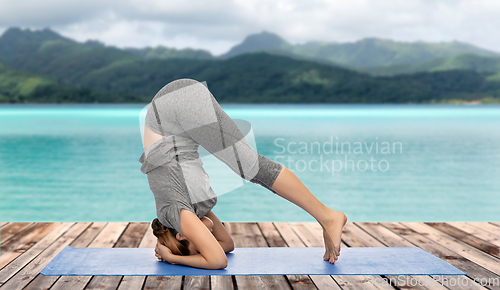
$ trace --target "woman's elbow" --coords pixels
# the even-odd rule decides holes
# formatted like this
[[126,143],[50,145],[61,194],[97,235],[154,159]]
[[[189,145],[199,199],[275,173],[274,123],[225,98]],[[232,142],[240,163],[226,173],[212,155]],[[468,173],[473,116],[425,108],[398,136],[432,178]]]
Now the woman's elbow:
[[226,268],[228,263],[227,262],[227,258],[224,262],[219,264],[217,268],[219,270],[225,269]]
[[224,258],[226,259],[221,259],[218,261],[210,263],[210,269],[217,270],[221,270],[227,267],[227,257]]
[[226,253],[232,252],[234,249],[234,243],[228,243],[230,244],[226,245],[225,250]]

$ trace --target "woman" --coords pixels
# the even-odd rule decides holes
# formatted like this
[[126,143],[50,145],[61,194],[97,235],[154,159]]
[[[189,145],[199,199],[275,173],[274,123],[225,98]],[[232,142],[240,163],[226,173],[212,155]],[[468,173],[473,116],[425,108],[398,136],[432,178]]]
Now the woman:
[[224,269],[227,265],[226,253],[234,250],[234,243],[223,225],[211,210],[217,202],[217,198],[209,183],[209,179],[198,153],[199,144],[223,162],[244,179],[260,185],[299,206],[313,216],[322,227],[325,244],[324,260],[334,263],[339,256],[342,230],[347,220],[346,216],[341,212],[328,208],[319,201],[290,170],[280,164],[257,153],[250,145],[234,122],[223,110],[205,85],[193,79],[180,79],[171,82],[162,88],[153,99],[148,107],[145,119],[143,142],[144,151],[139,160],[142,164],[141,172],[147,174],[149,185],[155,197],[157,217],[151,225],[157,238],[156,256],[166,262],[207,269]]

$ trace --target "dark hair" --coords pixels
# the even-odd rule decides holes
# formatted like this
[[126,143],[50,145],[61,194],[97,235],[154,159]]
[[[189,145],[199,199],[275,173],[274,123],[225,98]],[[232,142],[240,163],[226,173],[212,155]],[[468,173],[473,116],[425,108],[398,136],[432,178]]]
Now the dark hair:
[[159,242],[170,249],[173,254],[186,256],[190,255],[189,246],[189,241],[185,239],[180,241],[175,238],[178,232],[177,230],[165,226],[156,218],[152,221],[151,226],[153,230],[153,234],[157,237]]

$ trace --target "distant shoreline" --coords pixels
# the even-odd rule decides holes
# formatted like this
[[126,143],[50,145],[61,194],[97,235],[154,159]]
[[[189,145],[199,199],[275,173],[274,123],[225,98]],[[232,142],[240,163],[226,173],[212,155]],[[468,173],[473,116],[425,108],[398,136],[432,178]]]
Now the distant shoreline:
[[[417,103],[220,103],[220,105],[229,107],[234,106],[242,106],[255,107],[272,105],[277,106],[289,106],[318,107],[337,106],[341,107],[383,106],[429,106],[455,105],[464,106],[496,106],[500,105],[500,101],[496,102],[492,102],[470,101],[470,102],[459,100],[451,100],[448,102],[439,102]],[[66,107],[70,107],[74,108],[79,106],[84,107],[131,107],[129,108],[143,107],[149,103],[0,103],[0,108],[5,107],[47,107],[51,106]]]

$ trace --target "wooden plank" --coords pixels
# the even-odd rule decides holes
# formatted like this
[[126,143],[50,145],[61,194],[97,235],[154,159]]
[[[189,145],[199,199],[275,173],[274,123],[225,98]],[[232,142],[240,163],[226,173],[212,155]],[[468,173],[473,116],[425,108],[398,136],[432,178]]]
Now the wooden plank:
[[[143,277],[135,276],[134,280],[129,282],[128,277],[124,277],[124,278],[120,284],[120,290],[127,289],[140,289],[135,287],[134,285],[143,284],[143,289],[181,289],[181,284],[182,286],[184,276],[179,276],[173,275],[171,276],[151,276]],[[153,234],[152,226],[149,226],[143,239],[138,247],[151,248],[155,248],[157,239]],[[127,284],[131,284],[130,288]],[[124,285],[122,289],[122,284]],[[126,281],[123,280],[127,279]]]
[[349,223],[344,226],[344,230],[342,238],[349,247],[385,247],[385,245],[376,239],[369,235],[353,223]]
[[[498,276],[471,262],[482,264],[482,266],[487,266],[488,263],[482,263],[483,257],[478,257],[480,259],[472,258],[477,252],[482,256],[489,256],[473,247],[460,242],[456,239],[445,234],[427,225],[419,223],[401,223],[408,228],[423,235],[427,238],[441,245],[453,253],[440,258],[444,260],[460,269],[473,278],[480,279],[486,279],[493,278],[498,279]],[[466,268],[468,266],[469,269],[462,269],[460,266],[464,266],[462,268]],[[454,265],[455,261],[459,265]],[[485,287],[490,288],[487,284]],[[465,263],[466,260],[469,264]],[[494,258],[490,256],[488,258]]]
[[[385,277],[378,275],[359,275],[347,278],[339,275],[334,277],[342,288],[357,289],[361,284],[363,288],[371,289],[375,288],[384,289],[394,289],[394,287],[390,285],[378,285],[371,281],[378,281],[382,282]],[[346,246],[353,247],[353,246],[357,247],[366,246],[361,242],[355,238],[357,234],[363,233],[358,228],[354,226],[352,222],[346,224],[343,230],[342,240],[345,242]],[[370,242],[374,246],[382,247],[384,244],[379,244],[376,240],[370,237],[366,237],[366,240]],[[319,228],[318,231],[319,234]]]
[[[244,228],[242,228],[242,224],[240,223],[225,222],[224,225],[226,229],[231,236],[234,242],[235,248],[240,247],[249,247],[244,232]],[[252,281],[254,281],[257,288],[261,288],[265,287],[265,283],[258,278],[261,276],[247,276],[245,279],[245,276],[237,276],[233,275],[232,278],[237,286],[231,286],[235,289],[239,288],[244,289],[245,285],[247,286],[251,285]]]
[[[310,222],[304,222],[302,223],[289,223],[294,232],[298,235],[304,244],[309,247],[324,247],[323,231],[321,226],[316,223]],[[330,275],[342,289],[394,289],[393,287],[377,287],[370,282],[370,276],[362,275]],[[342,238],[344,239],[346,231],[346,227],[344,227],[343,235]],[[347,245],[342,241],[341,247],[347,247]],[[346,225],[351,224],[349,221]],[[322,258],[322,256],[318,258]]]
[[209,290],[210,288],[210,277],[211,276],[208,275],[204,276],[185,276],[184,282],[183,289],[204,289]]
[[[116,248],[133,248],[137,247],[140,243],[148,227],[148,223],[130,223],[120,238],[114,246]],[[85,289],[116,289],[121,282],[123,277],[117,276],[94,276],[86,287]]]
[[138,289],[142,289],[143,286],[145,281],[146,276],[123,276],[122,280],[120,282],[118,290],[119,289],[128,289],[133,290]]
[[69,229],[75,224],[73,223],[62,223],[34,245],[32,247],[0,270],[0,286],[1,286],[36,257],[50,245],[55,241]]
[[[389,247],[413,247],[417,246],[412,243],[379,224],[380,223],[354,223],[359,227],[369,234],[371,235],[384,244]],[[455,279],[462,279],[458,276],[446,275],[416,276],[403,275],[409,278],[412,284],[422,285],[428,289],[446,289],[440,282],[446,279],[449,281]],[[454,289],[473,290],[487,289],[467,277],[464,278],[468,280],[454,287]],[[402,283],[400,283],[396,276],[395,282],[397,287],[407,287]],[[469,285],[467,286],[460,286],[462,285]]]
[[1,248],[2,254],[0,257],[0,269],[2,269],[8,264],[26,251],[60,225],[60,223],[45,223],[41,224],[37,224],[29,228],[29,231],[24,231],[15,237],[7,241]]
[[467,223],[463,222],[448,222],[448,224],[465,232],[469,234],[479,238],[495,245],[497,245],[500,243],[500,239],[498,235],[494,235],[489,232],[481,230]]
[[[90,282],[88,283],[84,289],[91,289],[93,290],[98,289],[102,289],[115,290],[117,285],[119,284],[121,279],[122,279],[122,276],[92,276]],[[115,284],[115,287],[111,286]]]
[[2,285],[2,288],[9,289],[21,289],[31,282],[50,261],[61,251],[80,235],[91,223],[76,223],[67,231],[29,263],[16,274]]
[[[33,236],[33,232],[38,232],[45,227],[49,226],[51,224],[49,223],[34,223],[27,226],[27,227],[24,231],[22,230],[12,235],[7,239],[6,240],[1,242],[1,250],[3,254],[13,251],[20,246],[27,237]],[[14,225],[16,224],[12,224],[10,225]]]
[[[315,223],[290,223],[292,228],[307,246],[313,246],[315,247],[319,246],[324,247],[323,230],[319,224]],[[342,289],[379,289],[370,282],[370,276],[362,275],[330,275]],[[341,247],[343,248],[347,247],[346,243],[342,239],[341,243]],[[346,230],[344,227],[342,238],[344,239]],[[389,289],[395,289],[390,287]]]
[[148,223],[144,222],[131,222],[127,228],[114,247],[117,248],[136,248],[138,247],[148,228]]
[[212,290],[219,289],[234,289],[234,287],[233,276],[210,276],[210,280],[211,288]]
[[[36,278],[29,284],[27,286],[24,290],[28,290],[49,289],[56,281],[61,285],[65,285],[65,289],[72,289],[71,284],[74,279],[70,276],[45,276],[38,274]],[[79,237],[70,244],[71,247],[79,248],[82,247],[87,247],[90,243],[95,237],[104,227],[107,223],[92,223]]]
[[113,247],[124,231],[129,223],[123,222],[117,223],[108,223],[101,232],[97,236],[88,247],[95,248],[109,248]]
[[182,277],[184,276],[148,276],[146,280],[144,285],[143,290],[148,290],[169,289],[181,289],[182,283]]
[[[141,289],[145,283],[146,276],[124,276],[119,285],[118,290],[126,290]],[[144,235],[138,247],[141,248],[152,248],[152,252],[156,244],[157,238],[153,235],[153,231],[150,223],[147,224],[147,230]]]
[[0,244],[4,244],[5,243],[10,239],[21,232],[25,229],[35,224],[33,223],[12,223],[0,229]]
[[[117,241],[122,234],[126,227],[127,227],[128,223],[107,223],[102,228],[88,246],[88,247],[111,248]],[[80,289],[84,289],[92,278],[92,276],[63,276],[50,288],[51,290],[68,289],[76,290]]]
[[71,247],[80,248],[88,247],[106,226],[109,223],[103,222],[95,222],[90,225],[84,233],[73,242],[70,245]]
[[[297,275],[297,279],[291,278],[296,275],[288,275],[288,278],[291,283],[293,289],[302,289],[300,284],[299,284],[294,281],[301,281],[303,276],[308,277],[314,284],[317,289],[341,289],[335,281],[330,275],[308,275],[310,276],[302,275]],[[287,245],[287,246],[292,247],[304,247],[306,246],[292,229],[288,223],[280,222],[273,223],[279,234]],[[307,279],[306,282],[308,284]]]
[[[348,236],[361,247],[377,247],[381,246],[392,247],[415,247],[414,245],[406,241],[388,230],[377,223],[353,223],[354,226],[348,228],[349,231],[354,231],[356,233],[352,237]],[[397,275],[384,275],[383,277],[389,281],[396,287],[401,287],[413,289],[447,289],[436,281],[430,285],[425,285],[425,281],[429,281],[429,277],[431,278],[430,281],[434,280],[431,276],[421,276],[403,275],[409,279],[405,279],[399,280]],[[414,286],[405,284],[406,281],[416,281]],[[375,239],[376,243],[374,244],[371,237]],[[355,225],[358,229],[354,229]],[[359,232],[360,230],[364,232]]]
[[474,247],[498,258],[500,258],[499,250],[499,246],[490,243],[479,238],[473,236],[467,233],[448,224],[444,223],[424,223],[461,241]]
[[424,235],[430,239],[435,241],[443,245],[449,249],[461,255],[466,258],[500,276],[500,260],[473,247],[434,228],[428,225],[421,223],[400,223],[411,229]]
[[499,227],[496,227],[496,226],[489,223],[483,222],[466,222],[480,229],[488,232],[494,235],[497,235],[497,237],[500,233]]
[[[143,222],[141,223],[131,222],[133,223],[129,223],[127,227],[114,246],[116,248],[136,248],[140,244],[141,240],[145,233],[147,229],[148,224]],[[85,288],[90,290],[97,289],[105,289],[116,290],[123,276],[93,276],[92,278]]]
[[[467,277],[479,281],[483,279],[487,280],[491,278],[500,279],[500,277],[480,266],[449,249],[443,245],[428,238],[427,235],[423,235],[399,223],[380,223],[385,227],[419,247],[436,256],[467,274]],[[487,288],[492,289],[491,287],[485,286]]]
[[[270,247],[288,247],[285,241],[275,227],[272,222],[261,222],[257,223],[263,235],[267,242]],[[285,275],[290,284],[293,289],[317,289],[313,282],[308,275]]]
[[[365,231],[354,223],[350,223],[344,227],[346,231],[344,235],[346,242],[350,245],[356,245],[356,247],[386,247],[387,245],[378,240],[374,237]],[[420,282],[421,283],[424,283],[427,276],[423,276],[418,277],[410,275],[404,275],[409,279],[398,280],[398,275],[382,275],[380,279],[376,278],[370,278],[381,282],[386,281],[391,283],[397,283],[393,286],[400,288],[419,289],[446,289],[445,287],[436,282],[433,287],[428,287],[420,286]],[[407,285],[404,283],[408,281],[418,281],[419,283],[415,283],[416,285],[411,284]]]
[[[289,223],[290,227],[306,246],[311,247],[325,247],[323,236],[323,231],[321,226],[317,223],[305,222],[301,223],[293,222],[294,223]],[[363,289],[363,282],[359,280],[366,276],[351,276],[345,277],[341,275],[330,275],[334,280],[336,284],[343,289],[355,289],[356,285]],[[347,247],[343,240],[341,242],[341,247]],[[315,275],[311,275],[311,277],[316,284]],[[318,283],[316,286],[319,287]]]
[[[267,243],[256,223],[227,223],[227,228],[232,237],[236,247],[268,247]],[[264,289],[270,288],[277,289],[291,289],[283,275],[235,275],[236,285],[237,289],[245,289],[249,288]]]
[[[214,275],[210,276],[210,285],[212,290],[221,290],[230,289],[228,290],[234,289],[234,285],[233,278],[235,276],[219,276]],[[226,228],[226,225],[223,221],[223,224]]]
[[[59,279],[49,288],[41,288],[44,289],[75,289],[71,287],[73,286],[80,287],[81,284],[85,285],[89,282],[89,277],[87,276],[57,276]],[[48,284],[48,280],[43,281],[38,283],[44,283],[44,282]],[[35,289],[41,289],[39,288],[32,288]]]
[[155,248],[157,240],[158,239],[154,236],[152,226],[151,228],[151,223],[149,223],[148,226],[147,230],[144,235],[142,239],[140,245],[139,243],[139,248]]

